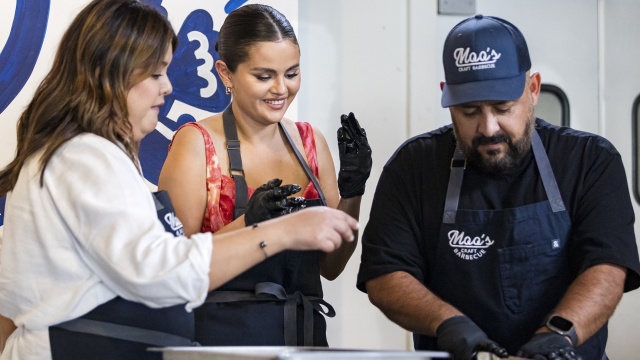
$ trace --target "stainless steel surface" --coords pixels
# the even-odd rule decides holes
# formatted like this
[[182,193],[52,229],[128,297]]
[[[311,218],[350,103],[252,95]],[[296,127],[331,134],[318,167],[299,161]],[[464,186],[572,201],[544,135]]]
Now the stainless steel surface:
[[163,352],[163,360],[320,360],[324,359],[339,360],[373,359],[420,360],[450,359],[447,352],[420,351],[411,352],[405,351],[381,351],[346,349],[336,349],[305,347],[186,347],[175,347],[173,348],[160,348],[151,350]]
[[[479,352],[477,355],[477,359],[475,360],[505,360],[497,356],[491,353],[485,352]],[[530,359],[513,356],[508,356],[510,357],[506,360],[530,360]]]

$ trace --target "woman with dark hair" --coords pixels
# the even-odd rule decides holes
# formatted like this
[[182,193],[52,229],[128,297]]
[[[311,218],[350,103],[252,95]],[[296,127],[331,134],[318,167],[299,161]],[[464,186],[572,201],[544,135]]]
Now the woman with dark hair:
[[[288,20],[278,11],[267,5],[252,4],[239,7],[228,15],[221,28],[216,46],[220,59],[214,66],[233,101],[224,113],[184,125],[176,132],[159,179],[159,188],[168,191],[186,234],[208,231],[218,234],[258,223],[305,206],[322,205],[343,210],[358,219],[361,200],[371,168],[371,151],[365,134],[352,114],[342,117],[342,126],[338,132],[341,166],[338,181],[327,142],[319,131],[306,122],[295,122],[283,116],[299,91],[301,79],[300,51],[295,34]],[[327,346],[325,315],[334,316],[333,309],[323,298],[320,275],[332,281],[342,272],[355,249],[356,242],[342,244],[335,252],[323,254],[315,251],[281,253],[252,268],[209,294],[204,305],[196,310],[196,338],[202,345],[282,345]]]
[[162,354],[145,351],[150,346],[193,345],[194,323],[192,309],[203,303],[207,293],[268,257],[288,249],[332,251],[345,241],[352,241],[357,222],[343,212],[327,209],[308,209],[248,228],[213,237],[210,233],[192,234],[189,238],[168,233],[156,216],[154,200],[142,177],[138,157],[139,144],[144,136],[155,129],[159,108],[173,88],[166,74],[177,41],[171,24],[153,8],[137,0],[94,0],[79,13],[63,36],[51,70],[36,90],[34,97],[18,121],[16,157],[0,173],[0,195],[7,194],[0,275],[0,314],[18,326],[8,338],[1,359],[159,359]]

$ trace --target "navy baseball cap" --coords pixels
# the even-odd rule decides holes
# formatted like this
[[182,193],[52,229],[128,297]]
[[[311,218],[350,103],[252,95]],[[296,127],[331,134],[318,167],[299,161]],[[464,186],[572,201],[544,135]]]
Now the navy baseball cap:
[[478,14],[462,21],[453,28],[446,37],[443,53],[443,61],[445,76],[445,83],[442,94],[441,103],[442,107],[448,107],[465,103],[479,101],[512,101],[521,97],[526,81],[526,72],[532,67],[526,42],[521,32],[512,24],[501,18]]

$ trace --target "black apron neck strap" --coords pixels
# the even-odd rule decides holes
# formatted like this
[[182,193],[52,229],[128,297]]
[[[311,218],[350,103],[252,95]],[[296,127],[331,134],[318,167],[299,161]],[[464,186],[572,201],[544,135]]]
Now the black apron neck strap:
[[[553,212],[565,211],[565,207],[562,199],[547,155],[538,133],[534,130],[531,137],[532,147],[535,160],[540,173],[542,182]],[[451,162],[451,171],[448,185],[443,218],[443,223],[447,224],[451,224],[455,223],[463,177],[466,166],[466,161],[463,154],[457,144]]]
[[232,110],[232,103],[223,111],[223,124],[226,141],[226,148],[229,160],[229,174],[234,179],[236,192],[235,195],[234,220],[246,212],[248,201],[248,189],[245,178],[242,163],[240,147],[240,142],[238,139],[235,117]]
[[317,179],[308,165],[305,159],[299,151],[295,145],[292,139],[282,123],[283,122],[278,122],[279,126],[281,130],[285,136],[290,146],[294,152],[297,159],[300,164],[305,172],[307,176],[313,184],[317,191],[320,199],[323,206],[327,205],[326,199],[322,191]]

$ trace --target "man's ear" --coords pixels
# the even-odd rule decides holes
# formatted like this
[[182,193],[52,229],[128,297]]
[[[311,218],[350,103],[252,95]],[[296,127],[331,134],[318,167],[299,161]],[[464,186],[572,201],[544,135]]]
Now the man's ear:
[[536,72],[531,75],[530,76],[529,83],[528,88],[529,86],[529,91],[532,97],[532,103],[534,107],[537,104],[539,96],[541,89],[541,77],[540,73]]

